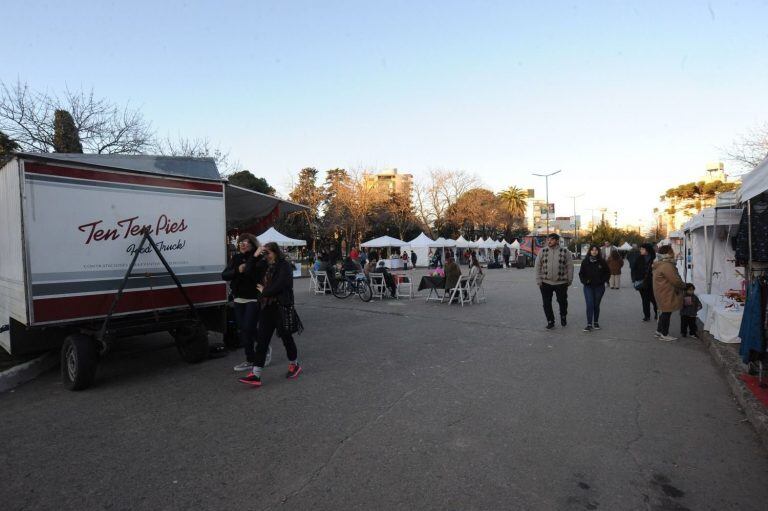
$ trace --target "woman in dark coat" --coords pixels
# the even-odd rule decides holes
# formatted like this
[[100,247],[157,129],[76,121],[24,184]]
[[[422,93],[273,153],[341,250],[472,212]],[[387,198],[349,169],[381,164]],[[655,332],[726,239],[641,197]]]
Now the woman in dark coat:
[[[238,251],[234,254],[222,275],[222,279],[230,282],[230,290],[234,300],[234,309],[240,344],[245,350],[246,361],[234,366],[234,371],[245,371],[250,369],[256,361],[255,352],[256,333],[260,310],[258,284],[262,280],[267,265],[256,237],[248,232],[239,236],[237,241]],[[271,358],[268,353],[267,362]]]
[[654,319],[658,319],[658,307],[653,293],[652,276],[652,266],[656,256],[654,248],[651,243],[641,244],[639,256],[630,264],[631,276],[633,286],[641,295],[643,314],[643,321],[650,321],[650,307],[653,303],[654,315]]
[[583,285],[583,289],[586,305],[587,325],[583,330],[589,332],[595,329],[600,330],[599,320],[600,310],[600,304],[605,291],[605,287],[609,280],[611,274],[607,262],[602,258],[599,247],[595,245],[591,245],[585,258],[582,262],[579,274],[579,279]]
[[286,378],[297,378],[303,369],[298,363],[297,348],[292,334],[282,328],[283,322],[282,307],[293,304],[294,300],[293,287],[293,269],[290,263],[286,260],[279,247],[276,243],[271,242],[264,245],[264,256],[268,264],[263,280],[258,286],[261,295],[260,302],[262,308],[259,321],[256,348],[256,360],[250,373],[246,377],[238,379],[240,382],[254,386],[261,386],[261,375],[271,339],[276,329],[283,342],[289,363]]

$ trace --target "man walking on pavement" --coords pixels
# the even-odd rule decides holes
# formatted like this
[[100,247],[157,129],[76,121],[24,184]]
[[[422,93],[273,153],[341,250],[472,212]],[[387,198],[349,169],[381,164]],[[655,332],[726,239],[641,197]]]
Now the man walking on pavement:
[[536,282],[540,289],[543,301],[543,306],[547,321],[546,329],[552,329],[556,326],[552,304],[552,298],[554,293],[557,299],[562,327],[567,325],[567,297],[568,287],[572,284],[574,271],[572,255],[568,249],[559,246],[559,235],[554,233],[547,236],[547,246],[541,249],[536,259],[535,268]]

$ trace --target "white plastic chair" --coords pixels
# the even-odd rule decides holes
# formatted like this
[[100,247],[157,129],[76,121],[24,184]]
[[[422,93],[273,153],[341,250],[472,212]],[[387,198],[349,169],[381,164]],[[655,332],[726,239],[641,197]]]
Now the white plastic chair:
[[463,308],[465,302],[471,304],[469,284],[469,277],[462,274],[454,287],[450,291],[446,290],[444,297],[448,297],[448,304],[453,303],[454,299],[458,300]]
[[317,283],[315,290],[315,294],[324,294],[328,291],[331,291],[330,281],[329,280],[326,271],[317,271],[315,276]]
[[479,273],[472,279],[469,285],[471,298],[471,301],[477,303],[486,302],[485,291],[483,285],[485,274]]
[[404,274],[397,276],[399,280],[396,287],[396,298],[405,297],[412,299],[413,297],[413,280],[411,274]]
[[387,289],[386,284],[383,273],[370,273],[369,278],[372,291],[373,298],[383,299]]

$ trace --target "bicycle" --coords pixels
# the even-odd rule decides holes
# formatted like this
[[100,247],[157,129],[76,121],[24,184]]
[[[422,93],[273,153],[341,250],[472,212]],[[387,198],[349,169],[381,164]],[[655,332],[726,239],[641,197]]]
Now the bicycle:
[[348,275],[342,275],[342,278],[338,280],[336,286],[333,287],[332,292],[334,296],[341,299],[344,299],[356,293],[363,302],[370,302],[373,296],[372,290],[364,275],[355,273]]

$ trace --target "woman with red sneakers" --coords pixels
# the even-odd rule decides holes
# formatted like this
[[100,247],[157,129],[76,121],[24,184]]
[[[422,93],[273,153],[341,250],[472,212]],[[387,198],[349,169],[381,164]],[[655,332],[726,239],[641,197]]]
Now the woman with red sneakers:
[[293,287],[293,268],[286,260],[278,245],[274,241],[264,245],[263,253],[268,265],[262,282],[257,287],[261,293],[261,311],[258,327],[256,347],[256,360],[251,372],[245,377],[239,379],[240,382],[254,386],[261,386],[261,375],[271,339],[276,330],[283,342],[289,363],[286,378],[297,378],[303,369],[298,363],[298,356],[296,344],[291,333],[283,328],[283,309],[287,306],[292,306],[294,302]]

